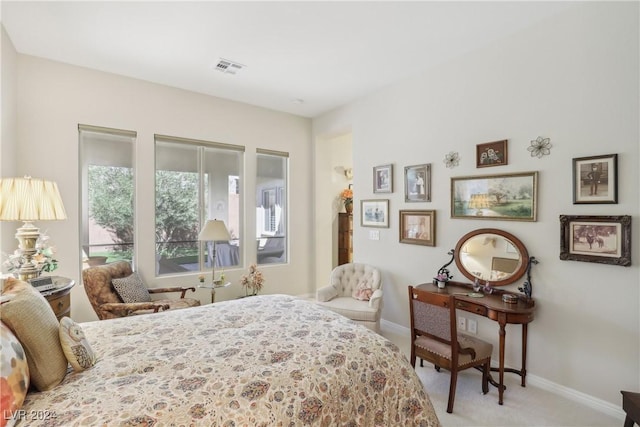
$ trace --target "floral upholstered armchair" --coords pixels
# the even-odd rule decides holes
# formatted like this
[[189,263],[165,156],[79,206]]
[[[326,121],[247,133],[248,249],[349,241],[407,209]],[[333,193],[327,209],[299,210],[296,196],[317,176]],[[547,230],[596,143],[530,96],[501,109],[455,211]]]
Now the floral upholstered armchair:
[[378,269],[369,265],[360,263],[348,263],[335,267],[330,276],[330,285],[318,289],[316,295],[317,303],[379,333],[382,302],[381,276]]
[[[186,292],[190,290],[196,292],[194,287],[147,288],[137,274],[133,272],[130,263],[126,261],[118,261],[112,263],[84,269],[82,273],[84,288],[90,302],[99,319],[101,320],[139,314],[153,313],[163,310],[186,308],[201,305],[199,300],[185,297]],[[150,294],[180,292],[180,299],[168,299],[152,300]]]

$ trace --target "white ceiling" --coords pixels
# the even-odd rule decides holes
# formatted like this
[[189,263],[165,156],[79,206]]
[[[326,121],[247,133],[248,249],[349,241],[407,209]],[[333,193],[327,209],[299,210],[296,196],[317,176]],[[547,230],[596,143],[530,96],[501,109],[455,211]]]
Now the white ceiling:
[[[0,18],[17,51],[21,53],[118,74],[308,117],[316,116],[397,81],[481,47],[571,7],[571,2],[511,2],[397,1],[253,2],[242,1],[230,2],[211,1],[191,2],[77,2],[27,2],[2,0]],[[221,57],[246,65],[237,75],[224,74],[213,69]]]

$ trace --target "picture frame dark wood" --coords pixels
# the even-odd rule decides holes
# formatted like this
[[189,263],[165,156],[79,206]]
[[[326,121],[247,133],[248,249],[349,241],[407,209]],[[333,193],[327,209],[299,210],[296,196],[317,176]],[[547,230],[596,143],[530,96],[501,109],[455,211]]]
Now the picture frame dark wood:
[[595,156],[575,158],[572,160],[573,180],[573,204],[618,204],[618,154],[608,154]]
[[508,165],[508,151],[507,146],[508,140],[501,140],[476,145],[476,167],[478,168],[498,166]]
[[631,266],[631,216],[627,215],[617,216],[588,216],[560,215],[560,232],[561,236],[560,259],[625,266]]
[[435,246],[435,234],[436,210],[399,210],[399,242],[404,243],[428,246]]
[[373,169],[373,193],[393,193],[393,164],[387,164],[385,165],[375,166]]
[[375,199],[373,200],[361,200],[361,226],[366,227],[372,227],[389,228],[389,199]]
[[517,221],[537,221],[537,189],[538,171],[528,172],[479,176],[451,177],[451,218],[512,220]]
[[422,164],[420,165],[406,166],[404,169],[405,202],[431,202],[431,164]]

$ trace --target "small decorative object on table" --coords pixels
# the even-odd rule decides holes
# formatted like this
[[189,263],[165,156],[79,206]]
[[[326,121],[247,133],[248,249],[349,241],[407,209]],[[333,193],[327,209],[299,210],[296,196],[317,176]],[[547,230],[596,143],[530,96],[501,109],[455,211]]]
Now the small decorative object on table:
[[245,289],[245,296],[250,296],[257,295],[262,288],[265,281],[262,272],[259,271],[256,264],[252,264],[249,269],[249,275],[243,275],[241,279],[241,284]]
[[348,213],[352,213],[353,209],[353,190],[350,188],[346,188],[341,192],[340,197],[344,204],[346,212]]
[[506,293],[502,295],[502,300],[507,303],[514,304],[518,302],[518,296],[514,294],[506,294]]
[[[37,239],[35,245],[35,252],[29,257],[24,256],[23,251],[18,249],[4,261],[3,265],[9,272],[13,272],[15,277],[20,280],[26,280],[38,277],[43,272],[52,272],[56,270],[58,266],[57,261],[54,257],[55,248],[48,243],[49,237],[41,233]],[[34,274],[23,274],[23,267],[32,266],[34,270]]]
[[437,276],[433,280],[438,283],[437,284],[438,288],[443,289],[445,288],[447,282],[453,277],[450,273],[448,269],[444,268],[441,268],[438,272]]

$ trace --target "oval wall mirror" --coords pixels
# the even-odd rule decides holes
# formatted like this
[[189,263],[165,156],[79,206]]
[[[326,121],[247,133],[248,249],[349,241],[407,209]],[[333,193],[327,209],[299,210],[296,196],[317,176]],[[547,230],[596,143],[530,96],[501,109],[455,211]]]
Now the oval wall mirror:
[[471,281],[478,279],[482,282],[489,281],[492,286],[501,286],[514,283],[523,276],[527,269],[529,258],[527,250],[523,243],[513,235],[502,230],[489,228],[475,230],[464,235],[457,243],[454,254],[456,264],[461,273]]

